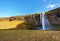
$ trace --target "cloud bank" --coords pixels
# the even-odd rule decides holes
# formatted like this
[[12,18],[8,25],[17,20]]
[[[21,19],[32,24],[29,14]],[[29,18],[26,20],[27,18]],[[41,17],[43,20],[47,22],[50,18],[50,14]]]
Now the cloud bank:
[[48,4],[46,7],[46,9],[51,8],[52,9],[57,5],[55,4]]

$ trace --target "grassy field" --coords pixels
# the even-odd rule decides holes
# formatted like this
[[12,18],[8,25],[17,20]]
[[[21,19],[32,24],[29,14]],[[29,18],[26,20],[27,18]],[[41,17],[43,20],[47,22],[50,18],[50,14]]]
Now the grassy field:
[[[0,41],[60,41],[60,31],[49,31],[36,30],[0,30]],[[18,25],[24,23],[24,21],[20,20],[22,21],[13,20],[15,21],[3,21],[1,22],[0,20],[0,29],[5,29],[16,28],[17,26]],[[24,24],[21,26],[25,27]],[[59,27],[57,28],[60,30]],[[18,27],[18,29],[19,29],[19,28]]]
[[0,29],[5,29],[16,28],[17,25],[23,23],[24,21],[23,20],[17,21],[19,20],[15,20],[13,21],[0,21]]
[[0,41],[60,41],[60,31],[47,31],[35,30],[1,30],[0,33]]

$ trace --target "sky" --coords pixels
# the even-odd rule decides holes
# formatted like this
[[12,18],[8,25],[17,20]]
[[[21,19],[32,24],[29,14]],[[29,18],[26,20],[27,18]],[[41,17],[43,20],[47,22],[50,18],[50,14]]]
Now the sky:
[[6,17],[13,16],[22,15],[26,15],[35,13],[40,12],[46,12],[53,9],[60,7],[60,0],[0,0],[0,17]]

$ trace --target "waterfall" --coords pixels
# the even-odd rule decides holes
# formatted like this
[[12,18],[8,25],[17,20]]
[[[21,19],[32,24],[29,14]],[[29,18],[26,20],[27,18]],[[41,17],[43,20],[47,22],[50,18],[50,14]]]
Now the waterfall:
[[45,30],[50,30],[50,24],[48,20],[46,15],[44,14],[46,13],[41,13],[40,16],[40,20],[42,24],[42,29]]

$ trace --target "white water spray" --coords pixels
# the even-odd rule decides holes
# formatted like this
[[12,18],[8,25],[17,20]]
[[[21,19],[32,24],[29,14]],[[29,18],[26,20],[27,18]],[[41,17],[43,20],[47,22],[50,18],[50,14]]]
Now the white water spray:
[[49,30],[50,28],[50,24],[45,14],[46,13],[41,13],[40,16],[41,21],[42,25],[42,29],[45,30]]

